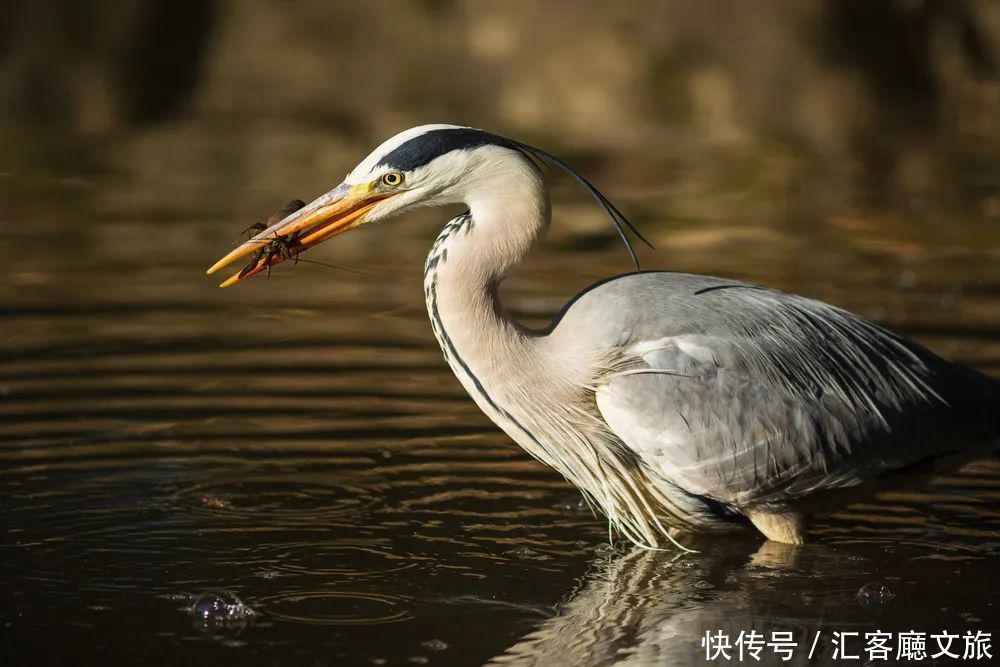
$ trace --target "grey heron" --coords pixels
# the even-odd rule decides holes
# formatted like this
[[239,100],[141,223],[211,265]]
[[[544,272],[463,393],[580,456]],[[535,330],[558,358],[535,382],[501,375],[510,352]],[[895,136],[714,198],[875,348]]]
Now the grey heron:
[[949,361],[864,319],[819,301],[733,280],[663,271],[636,271],[599,282],[573,298],[544,330],[527,329],[504,311],[497,288],[547,230],[551,204],[541,166],[546,163],[565,169],[591,193],[613,222],[635,260],[625,229],[635,231],[617,208],[586,179],[556,157],[537,148],[481,130],[451,125],[425,125],[404,131],[384,142],[347,175],[343,183],[254,236],[208,269],[213,272],[279,237],[291,252],[267,253],[221,284],[227,286],[361,224],[384,220],[420,206],[463,203],[468,209],[447,223],[430,250],[424,269],[424,289],[431,326],[449,366],[480,408],[528,453],[560,472],[606,515],[611,526],[637,545],[656,548],[679,532],[720,531],[752,524],[769,539],[793,544],[804,541],[806,518],[898,481],[959,464],[1000,441],[1000,382]]

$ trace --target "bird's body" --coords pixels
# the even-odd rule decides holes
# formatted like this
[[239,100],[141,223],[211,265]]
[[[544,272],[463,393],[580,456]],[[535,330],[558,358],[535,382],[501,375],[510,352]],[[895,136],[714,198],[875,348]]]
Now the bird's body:
[[[424,290],[433,330],[454,373],[483,411],[530,454],[564,474],[634,543],[656,547],[673,530],[719,530],[751,522],[771,539],[802,542],[804,518],[897,479],[967,458],[1000,440],[1000,384],[982,374],[951,363],[854,315],[812,300],[730,280],[667,272],[636,272],[601,282],[574,298],[545,331],[523,328],[502,308],[498,286],[541,237],[549,224],[550,206],[542,174],[531,157],[551,157],[535,149],[470,128],[427,126],[409,130],[384,143],[349,175],[346,184],[257,236],[285,232],[318,242],[343,230],[323,228],[330,206],[338,206],[337,220],[374,220],[415,204],[464,202],[469,210],[445,225],[425,264]],[[617,210],[593,190],[613,218]],[[359,209],[368,217],[351,217]]]

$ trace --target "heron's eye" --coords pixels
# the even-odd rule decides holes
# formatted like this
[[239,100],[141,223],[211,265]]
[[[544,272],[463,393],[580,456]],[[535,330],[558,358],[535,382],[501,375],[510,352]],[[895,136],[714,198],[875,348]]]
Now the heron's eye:
[[387,186],[393,187],[397,186],[401,184],[403,180],[402,174],[395,172],[389,172],[384,174],[381,178],[382,183]]

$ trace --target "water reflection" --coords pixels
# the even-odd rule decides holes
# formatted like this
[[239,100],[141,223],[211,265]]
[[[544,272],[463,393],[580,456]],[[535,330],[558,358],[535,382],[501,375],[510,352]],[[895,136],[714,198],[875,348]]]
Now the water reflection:
[[[963,586],[984,584],[995,594],[991,573],[1000,550],[998,517],[978,522],[979,534],[962,536],[961,515],[986,499],[996,500],[1000,491],[1000,463],[977,464],[945,485],[986,479],[985,493],[956,503],[943,512],[955,530],[941,543],[942,535],[930,527],[915,537],[908,523],[890,514],[861,526],[870,544],[834,540],[800,547],[741,539],[700,541],[701,553],[679,555],[638,549],[597,560],[582,586],[553,616],[489,663],[500,665],[608,665],[722,664],[726,654],[734,661],[756,662],[739,648],[736,638],[754,633],[765,641],[760,655],[765,664],[844,664],[837,650],[865,657],[865,633],[896,632],[890,644],[895,653],[897,633],[917,630],[929,635],[946,631],[962,634],[995,627],[1000,618],[992,601]],[[839,515],[819,532],[855,531],[857,517],[854,510]],[[916,511],[935,504],[941,490],[933,487],[921,497],[911,497]],[[723,655],[707,637],[721,634],[729,642]],[[992,535],[993,542],[978,542],[979,535]],[[963,551],[964,555],[950,557],[941,551]],[[870,582],[873,577],[884,577],[890,584]]]

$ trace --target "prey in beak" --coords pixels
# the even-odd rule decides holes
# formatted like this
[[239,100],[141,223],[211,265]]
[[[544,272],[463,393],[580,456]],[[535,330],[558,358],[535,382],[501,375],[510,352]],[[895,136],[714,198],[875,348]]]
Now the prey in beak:
[[[266,266],[270,276],[270,266],[274,257],[279,255],[284,259],[293,259],[298,263],[298,251],[294,248],[300,233],[293,233],[284,237],[276,236],[261,245],[253,254],[250,261],[239,273],[239,277],[245,277],[262,266]],[[250,238],[262,232],[305,206],[302,200],[294,199],[269,217],[267,223],[256,223],[245,229],[244,233],[250,232]]]
[[307,205],[301,205],[301,201],[293,200],[268,220],[268,226],[260,231],[261,224],[248,228],[259,232],[225,256],[208,269],[207,274],[211,274],[252,252],[251,263],[221,283],[219,287],[226,287],[260,272],[287,259],[295,258],[301,252],[360,224],[364,221],[365,214],[381,201],[395,194],[390,192],[375,192],[367,185],[350,186],[343,184]]
[[257,234],[264,231],[273,225],[287,217],[305,206],[305,202],[298,199],[292,199],[280,209],[269,217],[267,223],[256,223],[243,230],[244,234],[250,233],[248,238],[251,238]]

